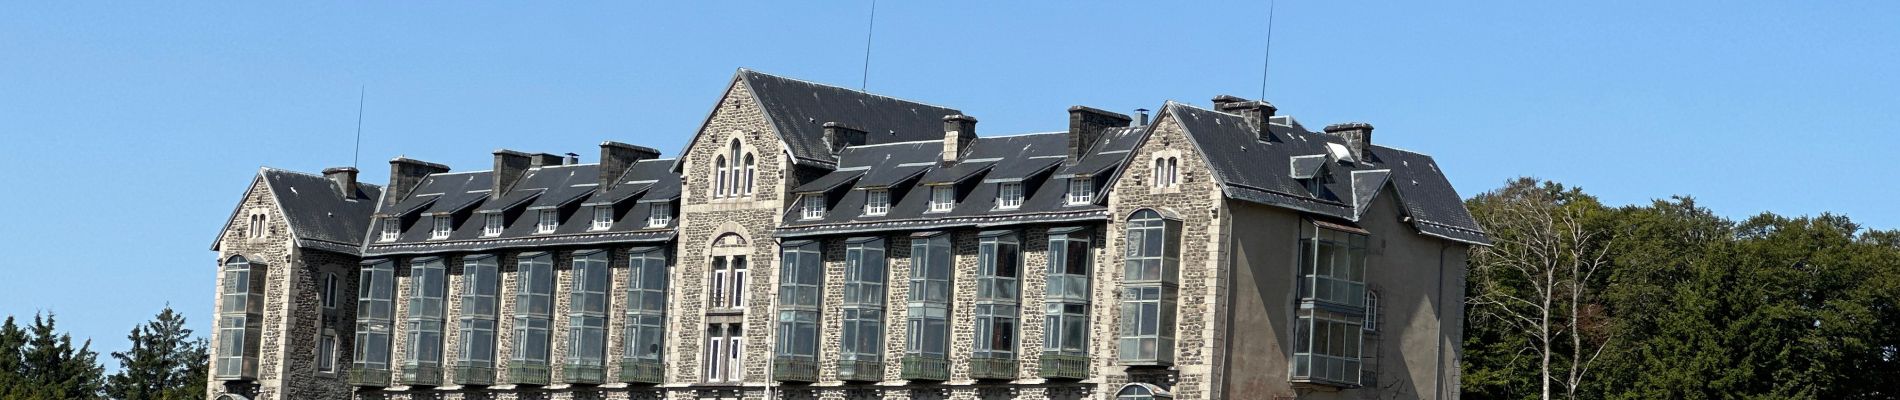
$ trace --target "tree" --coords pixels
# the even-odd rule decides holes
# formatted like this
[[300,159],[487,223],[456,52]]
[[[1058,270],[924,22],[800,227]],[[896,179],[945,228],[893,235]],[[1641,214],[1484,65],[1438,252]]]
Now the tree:
[[70,335],[56,332],[54,314],[35,315],[34,323],[26,331],[26,339],[20,351],[18,379],[5,394],[7,399],[92,399],[99,398],[103,369],[96,361],[97,354],[90,350],[89,339],[77,348],[73,347]]
[[[1538,390],[1536,399],[1552,400],[1554,389],[1563,390],[1564,397],[1574,399],[1612,339],[1597,292],[1603,277],[1597,274],[1611,264],[1611,247],[1618,234],[1607,225],[1606,209],[1580,190],[1530,178],[1520,178],[1497,190],[1481,194],[1468,202],[1475,216],[1486,228],[1495,244],[1475,250],[1471,262],[1470,315],[1481,328],[1473,330],[1490,340],[1499,340],[1484,351],[1466,356],[1505,359],[1481,360],[1493,366],[1521,366],[1524,354],[1534,358]],[[1509,391],[1476,397],[1529,397],[1524,393]]]
[[206,342],[202,339],[192,339],[184,317],[167,306],[151,321],[133,328],[128,336],[132,344],[129,350],[111,354],[121,365],[121,371],[109,377],[105,390],[110,398],[133,400],[156,399],[201,399],[205,397],[207,355]]

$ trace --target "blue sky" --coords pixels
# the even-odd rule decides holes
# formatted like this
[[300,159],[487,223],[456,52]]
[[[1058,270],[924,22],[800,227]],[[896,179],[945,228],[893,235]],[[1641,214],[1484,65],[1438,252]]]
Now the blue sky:
[[[401,155],[448,164],[459,170],[487,169],[492,149],[581,153],[590,163],[602,139],[644,144],[672,154],[682,148],[737,67],[845,86],[860,84],[868,1],[563,4],[573,8],[411,2],[259,4],[117,3],[101,8],[69,2],[0,5],[0,166],[0,207],[11,215],[0,234],[0,315],[58,311],[62,326],[107,351],[124,349],[126,331],[170,302],[207,334],[212,312],[214,256],[207,248],[259,165],[306,171],[350,164],[359,87],[367,87],[361,155],[365,181],[383,182],[388,158]],[[1890,162],[1900,142],[1900,2],[1411,2],[1370,4],[1289,0],[1277,4],[1268,99],[1310,127],[1353,120],[1375,124],[1375,143],[1433,154],[1466,197],[1496,187],[1509,177],[1528,175],[1574,184],[1616,205],[1687,193],[1722,215],[1843,213],[1872,228],[1900,229],[1899,186]],[[995,2],[963,4],[886,1],[878,5],[868,90],[958,108],[982,120],[978,131],[990,135],[1066,129],[1066,107],[1079,104],[1123,112],[1172,100],[1205,105],[1216,94],[1259,97],[1267,3]]]

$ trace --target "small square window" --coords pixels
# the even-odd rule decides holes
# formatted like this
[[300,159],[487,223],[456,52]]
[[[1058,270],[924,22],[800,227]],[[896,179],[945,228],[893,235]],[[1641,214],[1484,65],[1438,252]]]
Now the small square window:
[[449,237],[452,232],[452,217],[449,215],[438,215],[433,218],[433,225],[430,239],[435,240],[445,239]]
[[812,220],[813,219],[820,219],[824,217],[826,210],[825,200],[823,194],[807,194],[803,200],[803,210],[802,219]]
[[997,205],[998,209],[1010,210],[1020,208],[1023,202],[1024,194],[1023,187],[1020,182],[1006,182],[998,184]]
[[671,223],[672,215],[671,207],[669,203],[655,203],[651,206],[651,210],[647,222],[647,227],[663,227]]
[[382,229],[379,241],[385,242],[389,242],[397,240],[401,233],[400,226],[400,220],[396,217],[385,217],[382,221]]
[[483,236],[491,237],[498,236],[503,232],[504,226],[504,216],[499,212],[484,214],[484,223]]
[[538,220],[535,233],[553,233],[558,226],[559,220],[558,209],[544,209],[539,211],[538,216]]
[[610,229],[614,221],[613,205],[599,205],[594,207],[594,213],[591,226],[591,230],[605,230]]
[[1069,179],[1067,199],[1067,204],[1072,205],[1082,205],[1091,204],[1094,199],[1094,189],[1093,180],[1089,177],[1076,176]]
[[952,210],[955,205],[955,196],[954,187],[949,185],[931,186],[931,200],[929,204],[929,212],[947,212]]
[[871,189],[866,191],[866,204],[864,214],[868,216],[882,216],[888,213],[890,206],[890,192],[886,189]]

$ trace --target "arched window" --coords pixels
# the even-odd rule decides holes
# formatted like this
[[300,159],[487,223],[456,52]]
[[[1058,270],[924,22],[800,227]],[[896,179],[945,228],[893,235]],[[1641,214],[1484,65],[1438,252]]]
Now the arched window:
[[1177,185],[1179,181],[1178,158],[1174,157],[1169,157],[1167,160],[1167,179],[1166,186],[1172,186]]
[[744,190],[743,195],[752,195],[754,191],[756,171],[754,156],[748,153],[743,156],[744,175],[743,180]]
[[1132,383],[1125,386],[1115,394],[1115,400],[1148,400],[1171,399],[1173,398],[1171,394],[1164,390],[1149,384],[1141,383]]
[[728,192],[730,196],[738,196],[742,193],[740,188],[743,169],[740,163],[742,158],[741,154],[742,150],[740,141],[735,138],[730,142],[728,158],[733,164],[730,170],[729,187]]
[[1118,357],[1124,365],[1167,365],[1172,363],[1174,323],[1175,319],[1181,222],[1171,219],[1164,219],[1157,211],[1145,209],[1132,214],[1126,224],[1124,252],[1125,261],[1119,326]]
[[261,316],[263,302],[261,297],[262,277],[249,260],[242,256],[233,255],[223,263],[222,292],[218,309],[218,348],[214,377],[226,379],[247,379],[256,377],[257,359],[254,349],[260,338]]
[[721,155],[716,157],[715,165],[716,173],[714,181],[714,193],[715,197],[724,197],[727,193],[727,181],[729,172],[725,156]]
[[1165,167],[1165,159],[1161,158],[1157,158],[1154,160],[1152,184],[1155,188],[1164,187],[1166,174]]

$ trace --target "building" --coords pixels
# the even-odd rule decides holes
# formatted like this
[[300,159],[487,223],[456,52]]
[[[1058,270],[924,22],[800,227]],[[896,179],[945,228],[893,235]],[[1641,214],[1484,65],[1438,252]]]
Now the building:
[[1152,118],[1071,106],[1065,131],[984,137],[962,111],[740,69],[685,150],[668,160],[651,148],[604,142],[597,162],[499,149],[489,170],[468,172],[402,157],[392,160],[388,187],[357,184],[354,169],[331,169],[322,177],[269,169],[262,170],[212,249],[219,252],[219,320],[214,337],[212,393],[236,398],[489,399],[981,399],[1456,398],[1466,250],[1489,242],[1430,156],[1372,144],[1370,124],[1335,124],[1313,133],[1266,102],[1219,96],[1209,108],[1167,101]]

